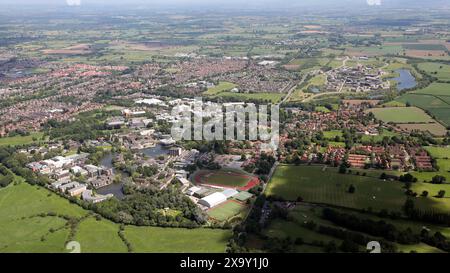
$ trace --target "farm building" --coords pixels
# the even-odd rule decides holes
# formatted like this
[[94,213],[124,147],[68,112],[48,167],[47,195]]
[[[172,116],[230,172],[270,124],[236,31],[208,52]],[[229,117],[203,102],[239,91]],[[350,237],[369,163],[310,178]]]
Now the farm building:
[[199,202],[199,204],[203,205],[209,208],[211,208],[216,206],[226,201],[227,199],[227,198],[223,193],[219,193],[217,192],[202,198]]

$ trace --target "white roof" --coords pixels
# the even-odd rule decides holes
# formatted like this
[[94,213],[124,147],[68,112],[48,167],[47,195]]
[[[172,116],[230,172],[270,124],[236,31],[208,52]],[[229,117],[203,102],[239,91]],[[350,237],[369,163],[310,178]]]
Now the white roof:
[[227,198],[223,193],[217,192],[202,198],[199,202],[199,203],[206,206],[210,208],[218,205],[226,201],[227,199]]
[[232,197],[238,194],[239,192],[234,189],[227,189],[223,191],[222,194],[223,194],[228,198]]

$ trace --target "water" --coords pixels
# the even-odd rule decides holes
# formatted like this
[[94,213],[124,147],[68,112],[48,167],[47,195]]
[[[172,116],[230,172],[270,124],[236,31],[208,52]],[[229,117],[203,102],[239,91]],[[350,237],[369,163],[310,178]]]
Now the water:
[[[104,187],[97,189],[97,193],[100,194],[104,195],[109,194],[113,194],[116,198],[120,200],[124,198],[125,196],[123,192],[123,180],[122,178],[122,183],[114,183]],[[115,155],[111,153],[108,153],[103,157],[101,161],[101,165],[107,168],[113,168],[113,164],[112,161]],[[120,172],[123,178],[127,177],[127,174]],[[113,173],[117,173],[117,171],[113,170]]]
[[168,148],[159,144],[158,143],[155,147],[147,148],[140,151],[141,152],[147,156],[151,158],[156,158],[161,155],[165,155],[168,154],[169,150]]
[[409,70],[405,69],[400,69],[395,71],[398,73],[399,73],[399,77],[395,78],[393,78],[397,83],[397,90],[400,91],[407,89],[414,88],[417,84],[417,83],[414,77]]

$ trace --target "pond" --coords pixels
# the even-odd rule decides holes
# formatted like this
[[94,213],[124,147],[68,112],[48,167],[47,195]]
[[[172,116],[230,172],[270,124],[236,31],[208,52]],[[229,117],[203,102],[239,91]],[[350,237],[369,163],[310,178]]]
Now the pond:
[[169,150],[170,149],[160,144],[157,144],[155,147],[147,148],[140,151],[148,157],[152,158],[156,158],[161,155],[165,155],[168,154]]
[[[124,198],[125,196],[123,192],[123,181],[122,179],[122,183],[114,183],[104,187],[97,189],[97,193],[100,194],[104,195],[109,194],[113,194],[116,198],[120,200]],[[103,157],[101,161],[101,165],[107,168],[113,168],[113,164],[112,162],[115,155],[116,154],[108,153]],[[129,176],[126,173],[120,172],[122,176],[122,178],[125,178]],[[117,170],[113,170],[113,175],[118,172]]]
[[414,88],[417,84],[415,77],[414,77],[408,69],[399,69],[394,72],[396,72],[400,75],[399,76],[395,78],[392,79],[397,82],[397,90],[400,91],[407,89]]

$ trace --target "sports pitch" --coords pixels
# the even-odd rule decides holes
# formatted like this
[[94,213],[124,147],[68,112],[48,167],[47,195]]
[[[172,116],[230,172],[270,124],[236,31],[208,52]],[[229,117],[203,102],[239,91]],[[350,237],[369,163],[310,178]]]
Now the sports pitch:
[[212,208],[208,211],[208,215],[212,218],[218,221],[225,221],[235,216],[242,214],[247,210],[247,206],[239,202],[232,200],[231,200]]
[[193,176],[193,182],[198,185],[207,185],[220,187],[225,188],[233,188],[241,190],[247,190],[259,184],[259,179],[243,171],[238,170],[234,169],[223,169],[214,171],[208,170],[201,170],[196,172]]

